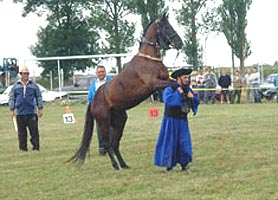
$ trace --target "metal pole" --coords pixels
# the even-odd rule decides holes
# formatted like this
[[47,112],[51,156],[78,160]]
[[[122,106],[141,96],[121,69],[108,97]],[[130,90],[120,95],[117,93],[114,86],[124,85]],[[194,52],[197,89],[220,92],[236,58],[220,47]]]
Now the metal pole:
[[263,83],[264,81],[264,67],[262,63],[260,67],[261,73],[261,78],[260,83]]
[[61,87],[64,87],[64,73],[62,68],[61,71]]
[[50,86],[51,92],[53,90],[53,86],[52,73],[52,69],[50,72]]
[[57,63],[58,67],[57,65],[58,69],[58,73],[59,85],[59,90],[61,93],[61,79],[60,66],[60,61],[58,58]]

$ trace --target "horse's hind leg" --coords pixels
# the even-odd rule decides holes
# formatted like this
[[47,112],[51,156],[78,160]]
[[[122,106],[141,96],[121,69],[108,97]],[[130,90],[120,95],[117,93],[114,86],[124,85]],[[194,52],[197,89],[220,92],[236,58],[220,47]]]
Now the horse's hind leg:
[[99,124],[100,130],[101,128],[101,133],[103,138],[104,146],[106,150],[107,151],[111,161],[112,165],[115,170],[119,170],[119,166],[114,157],[114,152],[112,146],[110,145],[111,141],[110,142],[111,133],[109,129],[109,125],[108,121],[104,120],[102,120],[98,122]]
[[115,154],[118,160],[121,167],[122,168],[129,168],[129,166],[125,163],[124,159],[123,159],[119,149],[121,137],[122,137],[125,124],[127,120],[127,115],[126,111],[111,110],[111,127],[113,132],[112,133],[111,144],[113,148]]

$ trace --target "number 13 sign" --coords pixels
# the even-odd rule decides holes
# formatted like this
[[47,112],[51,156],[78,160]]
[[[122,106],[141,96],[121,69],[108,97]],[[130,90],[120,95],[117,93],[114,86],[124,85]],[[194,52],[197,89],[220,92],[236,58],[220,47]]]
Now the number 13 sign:
[[71,124],[75,123],[75,121],[74,114],[72,113],[68,113],[70,114],[63,114],[63,119],[65,124]]

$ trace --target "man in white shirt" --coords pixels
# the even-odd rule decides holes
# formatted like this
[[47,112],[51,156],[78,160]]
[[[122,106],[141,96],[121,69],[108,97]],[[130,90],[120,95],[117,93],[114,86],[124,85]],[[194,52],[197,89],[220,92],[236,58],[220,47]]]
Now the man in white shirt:
[[251,73],[250,79],[252,86],[253,89],[254,103],[261,103],[260,93],[259,93],[260,77],[260,73],[256,71],[258,70],[254,67],[253,70],[252,75]]
[[248,67],[246,74],[244,76],[244,80],[243,80],[246,92],[246,103],[250,103],[250,97],[252,89],[251,78],[252,70],[249,68]]

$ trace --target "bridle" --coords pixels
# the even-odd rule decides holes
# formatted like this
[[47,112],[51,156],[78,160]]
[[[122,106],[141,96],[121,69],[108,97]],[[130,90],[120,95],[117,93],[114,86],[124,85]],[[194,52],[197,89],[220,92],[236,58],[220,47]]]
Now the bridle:
[[[158,18],[155,22],[157,29],[156,33],[157,41],[151,41],[146,38],[147,37],[142,37],[141,42],[139,43],[152,46],[156,49],[161,49],[166,50],[170,49],[169,43],[170,45],[175,37],[179,37],[177,33],[174,31],[169,35],[165,34],[166,31],[161,31],[161,29],[163,30],[160,25],[160,21]],[[140,52],[137,55],[141,57],[143,57],[156,61],[162,61],[162,58],[157,58],[144,54]],[[166,38],[168,41],[168,45],[165,41]]]

